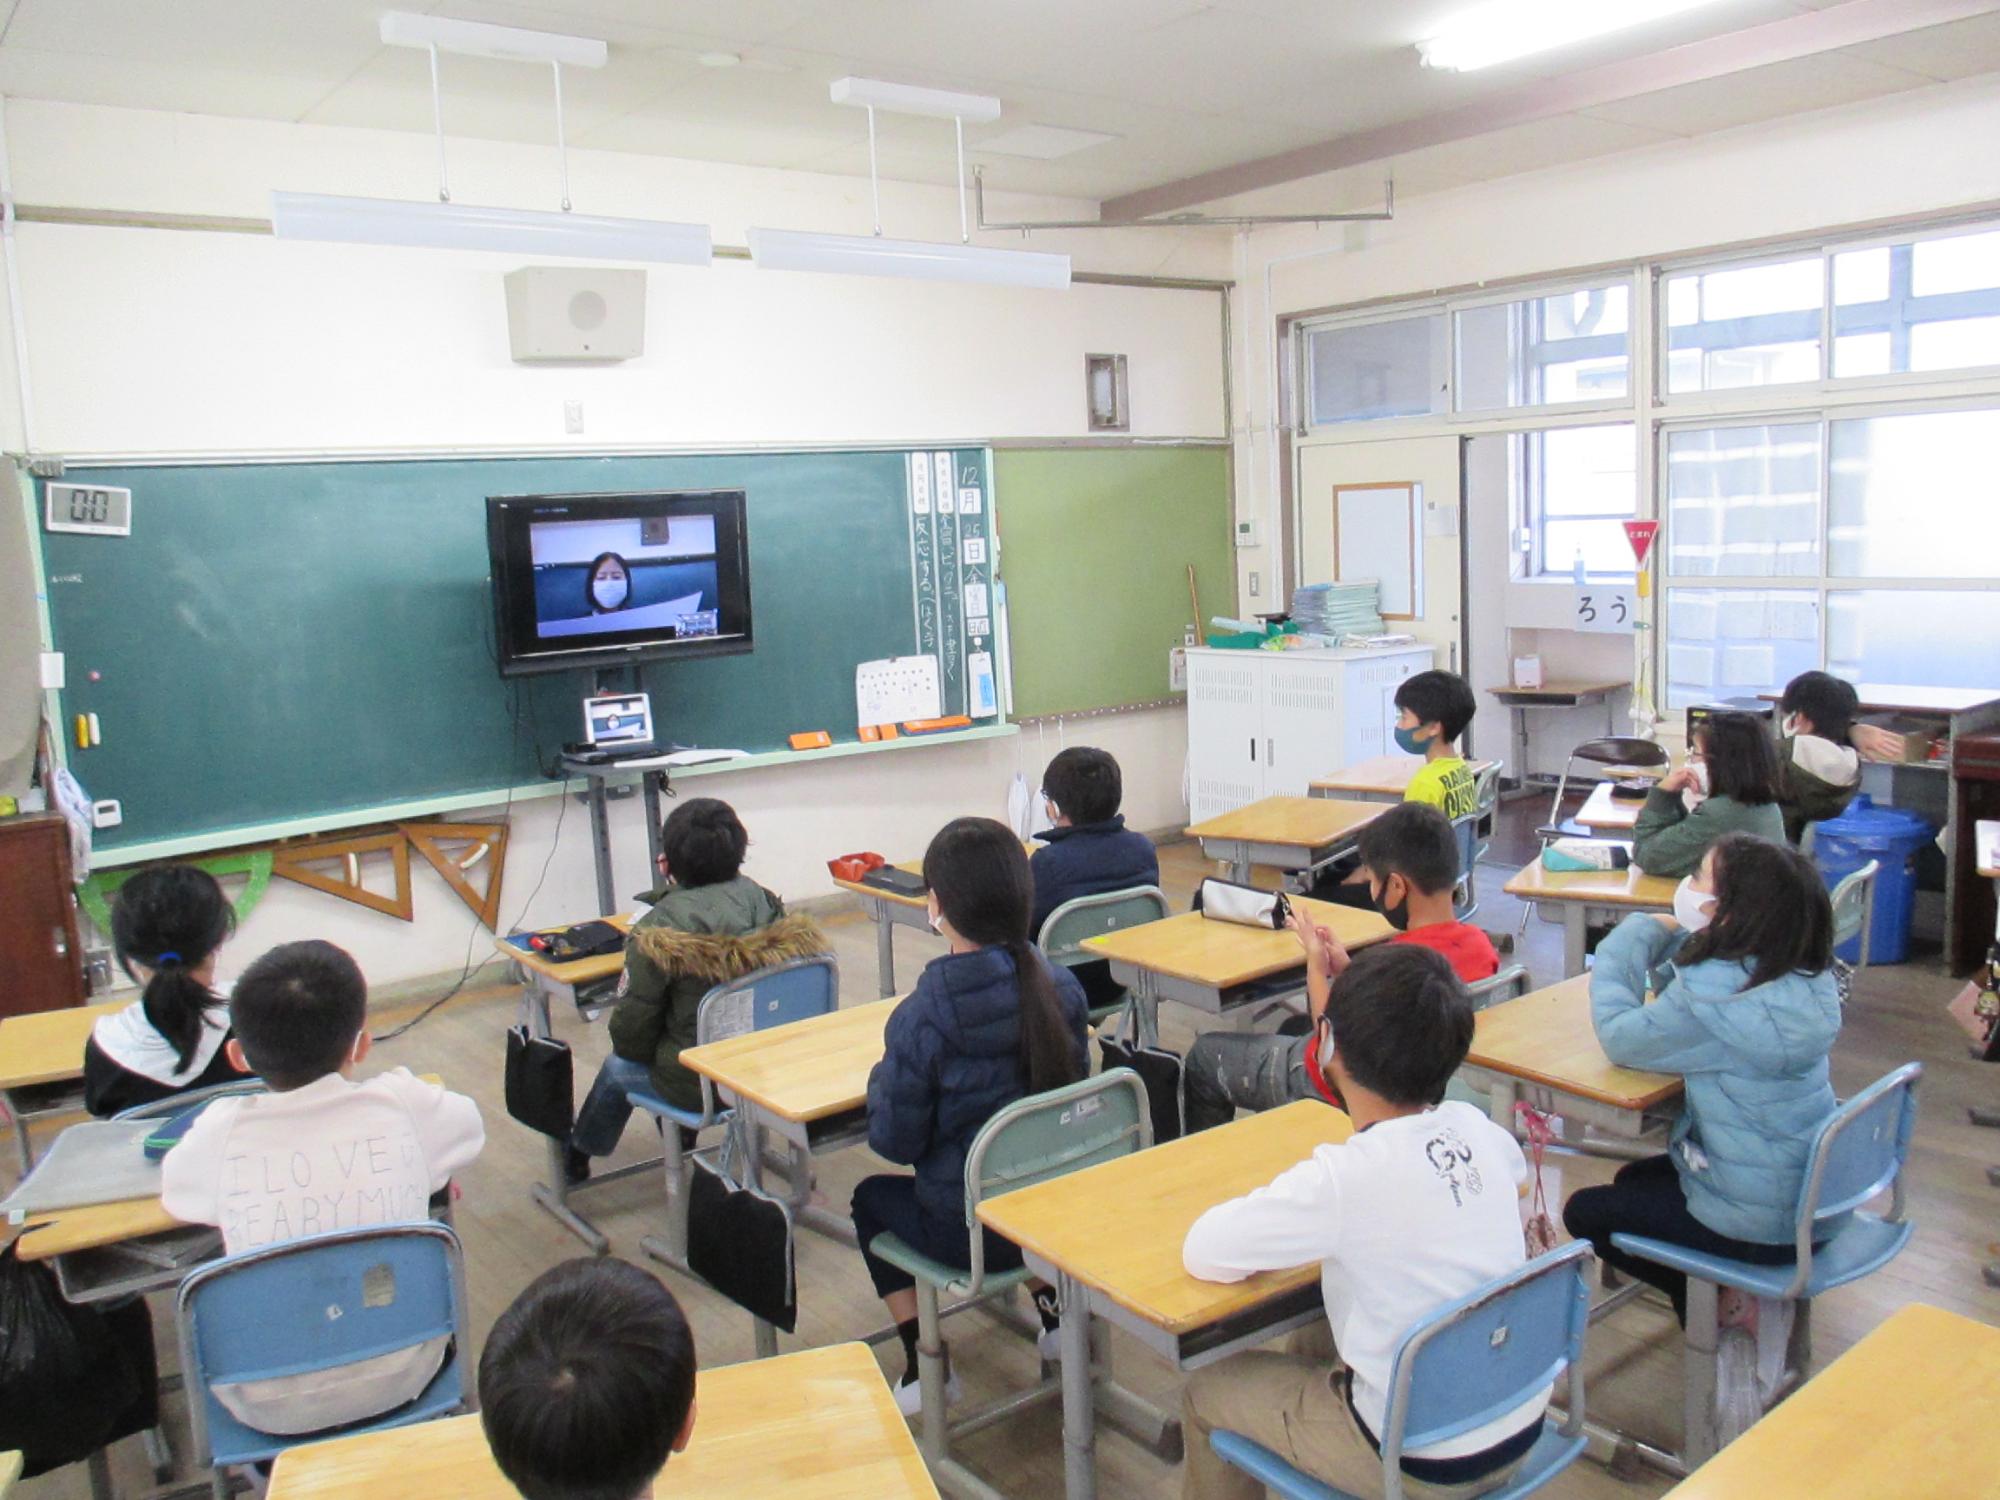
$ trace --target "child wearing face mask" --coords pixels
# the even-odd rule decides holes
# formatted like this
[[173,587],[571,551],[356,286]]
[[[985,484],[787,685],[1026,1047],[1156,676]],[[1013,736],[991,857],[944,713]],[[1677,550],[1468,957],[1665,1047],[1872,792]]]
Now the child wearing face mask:
[[1779,805],[1777,768],[1768,733],[1757,719],[1744,713],[1717,713],[1704,720],[1693,732],[1685,765],[1665,776],[1649,793],[1634,827],[1632,861],[1647,874],[1677,878],[1694,872],[1710,845],[1725,834],[1740,832],[1775,841],[1785,838],[1784,821]]
[[1781,716],[1778,747],[1779,791],[1786,839],[1797,844],[1807,824],[1839,816],[1852,800],[1860,784],[1861,759],[1856,742],[1867,734],[1868,726],[1854,725],[1859,699],[1852,684],[1822,671],[1808,671],[1792,679],[1784,688],[1779,705]]
[[[1360,859],[1372,903],[1398,931],[1392,942],[1431,948],[1442,955],[1462,982],[1475,982],[1496,974],[1500,962],[1488,936],[1455,918],[1451,899],[1460,866],[1459,845],[1448,820],[1432,806],[1405,801],[1364,827],[1359,843]],[[1338,1091],[1320,1069],[1310,1035],[1217,1032],[1202,1034],[1187,1054],[1184,1071],[1184,1117],[1190,1132],[1229,1122],[1238,1108],[1262,1110],[1313,1097],[1340,1106]],[[1308,1016],[1316,1023],[1323,1014],[1332,982],[1350,966],[1350,954],[1331,931],[1295,914],[1291,925],[1307,957]]]
[[[1717,840],[1676,893],[1674,915],[1634,914],[1598,947],[1590,985],[1594,1028],[1605,1053],[1616,1065],[1685,1075],[1685,1105],[1666,1154],[1627,1164],[1609,1185],[1579,1190],[1567,1202],[1563,1219],[1572,1237],[1589,1240],[1605,1262],[1665,1291],[1685,1322],[1686,1277],[1615,1248],[1613,1233],[1639,1234],[1762,1266],[1795,1262],[1794,1217],[1815,1132],[1836,1107],[1827,1061],[1842,1019],[1832,967],[1832,916],[1825,885],[1809,860],[1784,844],[1734,833]],[[1754,1305],[1729,1295],[1723,1310],[1725,1322],[1747,1322]]]

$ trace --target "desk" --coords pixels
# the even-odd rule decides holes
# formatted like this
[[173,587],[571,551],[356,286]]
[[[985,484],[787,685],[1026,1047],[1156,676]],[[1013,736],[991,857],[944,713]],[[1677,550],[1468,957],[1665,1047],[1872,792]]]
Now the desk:
[[1930,1306],[1908,1303],[1669,1492],[1668,1500],[1760,1500],[1773,1496],[1812,1496],[1816,1500],[1873,1500],[1898,1495],[1970,1497],[1995,1495],[2000,1453],[2000,1329]]
[[[622,973],[624,952],[565,962],[556,961],[525,946],[526,938],[535,934],[495,935],[495,948],[513,964],[522,984],[521,1017],[533,1036],[551,1037],[551,1000],[562,1000],[582,1008],[575,995],[579,986],[605,981]],[[607,1253],[609,1238],[569,1205],[571,1193],[659,1168],[662,1157],[595,1172],[585,1184],[569,1185],[564,1168],[566,1143],[546,1136],[548,1179],[531,1184],[531,1199],[589,1247],[594,1254]],[[602,919],[628,933],[635,918],[622,911]]]
[[1588,975],[1577,975],[1558,984],[1481,1010],[1475,1014],[1475,1036],[1463,1069],[1478,1086],[1488,1089],[1493,1121],[1514,1134],[1513,1105],[1518,1097],[1537,1109],[1584,1122],[1612,1136],[1633,1140],[1651,1127],[1678,1114],[1684,1086],[1680,1076],[1629,1069],[1613,1064],[1605,1055],[1592,1025]]
[[1527,712],[1536,708],[1570,708],[1602,702],[1606,708],[1606,734],[1615,736],[1618,731],[1611,695],[1632,685],[1629,680],[1590,681],[1578,680],[1547,681],[1539,688],[1522,688],[1506,685],[1486,689],[1494,698],[1509,708],[1514,730],[1514,765],[1518,791],[1527,791],[1529,746]]
[[1525,902],[1559,905],[1564,920],[1564,976],[1580,975],[1584,970],[1586,930],[1592,925],[1611,925],[1633,911],[1671,912],[1677,880],[1647,875],[1634,866],[1621,871],[1550,872],[1537,859],[1512,877],[1502,889]]
[[12,1120],[22,1175],[33,1167],[34,1157],[28,1121],[70,1112],[82,1106],[81,1080],[85,1045],[97,1020],[126,1008],[131,999],[10,1016],[0,1020],[0,1095]]
[[1595,833],[1615,837],[1620,836],[1630,838],[1644,804],[1644,799],[1622,799],[1611,796],[1615,781],[1607,779],[1597,784],[1576,814],[1576,821]]
[[[1141,1038],[1149,1045],[1157,1036],[1157,1012],[1160,999],[1172,1000],[1217,1017],[1249,996],[1239,995],[1247,986],[1295,971],[1303,987],[1304,954],[1293,932],[1255,928],[1187,913],[1086,939],[1083,946],[1109,960],[1113,976],[1135,994]],[[1293,909],[1332,930],[1350,950],[1394,937],[1394,930],[1379,913],[1292,896]]]
[[1354,842],[1361,828],[1387,810],[1381,802],[1347,801],[1321,797],[1271,796],[1184,829],[1187,834],[1200,840],[1205,857],[1230,862],[1232,879],[1247,884],[1252,864],[1271,865],[1288,872],[1314,870]]
[[[921,893],[906,895],[863,883],[835,878],[834,885],[859,897],[876,929],[879,995],[884,999],[897,994],[894,973],[893,928],[899,925],[930,932],[927,895]],[[921,876],[921,859],[898,863],[895,868]]]
[[1182,1246],[1189,1227],[1208,1208],[1262,1186],[1322,1144],[1342,1142],[1352,1133],[1348,1116],[1316,1101],[1300,1101],[982,1202],[978,1215],[988,1227],[1021,1246],[1031,1270],[1061,1285],[1066,1493],[1070,1500],[1089,1500],[1095,1494],[1094,1425],[1110,1375],[1107,1367],[1092,1375],[1089,1320],[1096,1316],[1115,1324],[1182,1370],[1193,1369],[1324,1316],[1317,1263],[1225,1284],[1198,1281],[1182,1269]]
[[[1426,762],[1423,757],[1396,754],[1368,759],[1309,782],[1309,795],[1318,798],[1340,798],[1359,801],[1399,802],[1404,799],[1409,781]],[[1488,760],[1467,761],[1468,770],[1475,779],[1498,763]]]
[[[899,1414],[870,1350],[851,1343],[699,1372],[697,1422],[689,1448],[671,1459],[658,1484],[659,1494],[680,1500],[753,1500],[757,1497],[806,1496],[819,1500],[932,1500],[937,1496],[904,1418]],[[363,1493],[375,1500],[519,1500],[491,1458],[476,1414],[292,1448],[277,1458],[268,1493],[271,1500],[346,1500]]]

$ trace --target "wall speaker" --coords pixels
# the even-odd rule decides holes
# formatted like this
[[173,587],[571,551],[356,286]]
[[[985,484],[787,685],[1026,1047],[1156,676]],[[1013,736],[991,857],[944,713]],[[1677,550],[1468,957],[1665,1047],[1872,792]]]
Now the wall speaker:
[[643,270],[528,266],[505,275],[511,356],[517,362],[610,362],[638,357],[644,350],[646,274]]

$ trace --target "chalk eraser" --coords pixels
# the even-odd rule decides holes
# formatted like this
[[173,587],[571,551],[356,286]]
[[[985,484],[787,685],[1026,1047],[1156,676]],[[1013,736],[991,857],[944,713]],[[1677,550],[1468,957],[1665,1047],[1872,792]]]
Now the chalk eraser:
[[789,738],[790,747],[797,750],[804,750],[828,748],[832,742],[829,733],[823,730],[792,734]]

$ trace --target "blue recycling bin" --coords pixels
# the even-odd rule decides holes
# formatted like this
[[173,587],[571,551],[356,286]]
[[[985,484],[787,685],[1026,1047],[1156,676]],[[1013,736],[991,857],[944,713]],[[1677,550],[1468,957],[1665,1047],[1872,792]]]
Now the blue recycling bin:
[[[1879,863],[1869,916],[1870,958],[1872,963],[1898,963],[1907,959],[1916,895],[1915,856],[1937,833],[1927,820],[1903,809],[1874,806],[1871,797],[1863,793],[1840,816],[1815,824],[1813,857],[1830,891],[1844,878],[1873,860]],[[1861,939],[1857,936],[1836,948],[1837,956],[1851,964],[1859,961]]]

